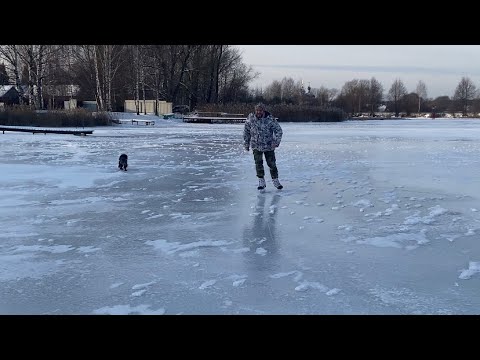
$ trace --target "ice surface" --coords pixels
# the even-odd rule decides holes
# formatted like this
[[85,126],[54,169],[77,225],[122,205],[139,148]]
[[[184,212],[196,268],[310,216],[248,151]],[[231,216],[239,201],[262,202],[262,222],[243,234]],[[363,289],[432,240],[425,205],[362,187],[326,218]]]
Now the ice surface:
[[[0,135],[0,222],[0,314],[451,314],[480,314],[480,241],[479,236],[480,122],[476,120],[429,120],[353,121],[338,123],[281,123],[285,137],[275,154],[283,190],[275,190],[268,176],[265,193],[258,192],[252,153],[242,150],[242,124],[188,124],[172,120],[157,120],[155,126],[129,125],[95,128],[93,135],[83,136],[7,132]],[[129,155],[128,172],[118,171],[117,158],[123,151]]]

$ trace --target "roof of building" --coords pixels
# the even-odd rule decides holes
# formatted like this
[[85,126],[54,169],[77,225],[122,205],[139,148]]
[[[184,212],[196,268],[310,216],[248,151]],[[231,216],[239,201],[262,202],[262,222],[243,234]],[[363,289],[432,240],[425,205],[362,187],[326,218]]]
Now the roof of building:
[[2,97],[9,91],[13,88],[15,88],[15,86],[13,85],[1,85],[0,88],[0,97]]

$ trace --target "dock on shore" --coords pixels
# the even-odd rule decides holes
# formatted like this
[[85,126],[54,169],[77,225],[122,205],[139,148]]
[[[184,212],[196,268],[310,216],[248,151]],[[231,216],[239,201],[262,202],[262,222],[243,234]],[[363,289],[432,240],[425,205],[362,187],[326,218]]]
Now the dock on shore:
[[198,111],[189,115],[183,116],[183,122],[194,123],[243,123],[246,121],[246,117],[242,114],[236,114],[220,112],[200,112]]
[[28,132],[34,134],[38,133],[42,133],[46,135],[47,133],[62,134],[70,134],[82,136],[86,136],[88,134],[93,134],[93,130],[88,130],[84,129],[80,130],[62,129],[48,128],[50,129],[33,127],[31,128],[24,127],[4,126],[0,126],[0,130],[5,135],[5,131]]

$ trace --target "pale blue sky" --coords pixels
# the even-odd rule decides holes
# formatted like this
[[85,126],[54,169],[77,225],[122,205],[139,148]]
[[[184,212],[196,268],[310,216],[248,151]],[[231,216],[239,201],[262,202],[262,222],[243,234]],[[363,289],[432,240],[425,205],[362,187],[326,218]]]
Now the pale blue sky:
[[374,77],[383,84],[385,92],[389,89],[394,80],[398,78],[404,82],[408,92],[414,92],[420,79],[427,85],[427,97],[432,98],[445,95],[452,97],[456,87],[463,76],[469,77],[480,90],[480,45],[237,45],[242,53],[244,63],[253,67],[257,71],[261,73],[259,77],[251,83],[253,87],[259,86],[264,87],[274,80],[280,80],[284,77],[292,77],[295,81],[303,80],[305,85],[314,88],[324,87],[341,89],[345,82],[355,79],[370,79]]

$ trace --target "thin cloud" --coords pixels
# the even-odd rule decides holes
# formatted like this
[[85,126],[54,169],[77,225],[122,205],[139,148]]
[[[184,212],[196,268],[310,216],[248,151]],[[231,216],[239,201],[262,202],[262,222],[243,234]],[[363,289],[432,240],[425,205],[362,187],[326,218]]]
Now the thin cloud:
[[[295,64],[276,64],[270,65],[254,64],[253,67],[264,68],[290,69],[303,70],[335,71],[367,72],[397,73],[411,73],[434,74],[450,74],[454,75],[458,74],[458,70],[443,68],[431,68],[412,66],[362,66],[354,65],[356,66],[346,65],[319,65],[305,64],[301,65]],[[473,75],[480,75],[480,71],[476,70],[468,72]]]

